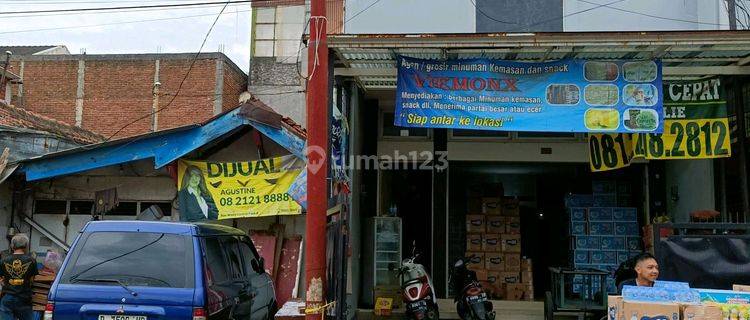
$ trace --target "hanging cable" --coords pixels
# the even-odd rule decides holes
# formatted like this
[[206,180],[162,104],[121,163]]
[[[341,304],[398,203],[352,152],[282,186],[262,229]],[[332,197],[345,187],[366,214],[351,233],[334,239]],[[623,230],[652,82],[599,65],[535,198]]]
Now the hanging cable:
[[105,141],[109,141],[115,136],[131,125],[137,122],[147,118],[171,106],[179,94],[192,69],[208,39],[213,29],[223,13],[231,1],[227,1],[225,5],[217,15],[213,22],[209,28],[201,44],[198,51],[195,55],[191,61],[188,69],[185,75],[182,79],[174,95],[169,102],[165,106],[158,109],[134,120],[122,127],[113,134],[108,137]]
[[233,0],[235,1],[219,2],[208,2],[192,3],[170,4],[149,5],[129,6],[107,7],[76,8],[66,9],[33,10],[17,11],[10,11],[0,12],[0,15],[31,14],[51,13],[74,12],[106,11],[117,10],[139,9],[160,8],[191,7],[197,7],[209,5],[226,4],[249,3],[254,1],[252,0]]

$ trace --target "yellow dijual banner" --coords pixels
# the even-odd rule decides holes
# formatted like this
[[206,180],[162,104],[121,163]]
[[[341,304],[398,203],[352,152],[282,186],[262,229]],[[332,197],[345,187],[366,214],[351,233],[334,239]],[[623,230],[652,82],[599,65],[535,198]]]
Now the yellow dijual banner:
[[293,155],[243,162],[178,161],[178,195],[180,220],[191,222],[209,220],[282,215],[294,215],[301,214],[301,207],[287,193],[288,188],[304,167],[304,162]]

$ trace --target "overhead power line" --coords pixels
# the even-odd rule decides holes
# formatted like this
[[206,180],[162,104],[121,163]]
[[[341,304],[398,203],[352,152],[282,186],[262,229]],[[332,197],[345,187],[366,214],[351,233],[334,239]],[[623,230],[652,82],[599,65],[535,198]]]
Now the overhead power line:
[[474,0],[469,0],[471,3],[480,14],[493,21],[505,24],[518,24],[514,22],[510,22],[497,19],[491,16],[483,10],[476,4]]
[[63,9],[36,10],[12,11],[0,12],[0,15],[31,14],[52,13],[75,12],[105,11],[118,10],[138,9],[161,8],[190,7],[194,7],[210,5],[224,4],[229,5],[229,4],[246,3],[254,2],[256,0],[233,0],[235,1],[219,2],[207,2],[191,3],[169,4],[148,5],[130,6],[104,7],[77,8]]
[[114,3],[148,3],[171,2],[189,2],[195,0],[103,0],[99,1],[85,0],[80,1],[76,0],[69,1],[55,0],[22,0],[18,1],[8,0],[0,0],[0,3],[3,3],[13,5],[42,5],[65,4],[91,4]]
[[616,0],[608,3],[602,4],[597,4],[596,6],[567,14],[563,15],[553,18],[541,21],[536,22],[531,24],[522,25],[518,23],[505,21],[495,18],[488,13],[479,7],[474,0],[469,0],[471,3],[480,14],[493,21],[505,24],[519,25],[523,27],[527,28],[542,24],[559,20],[590,11],[609,5],[621,2],[626,0]]
[[529,27],[534,26],[558,20],[560,20],[576,15],[591,11],[607,6],[621,2],[626,1],[624,0],[616,0],[608,3],[602,4],[596,4],[596,6],[589,8],[570,13],[559,17],[543,21],[540,21],[526,26]]
[[[95,14],[99,15],[104,14],[119,14],[124,13],[147,12],[175,11],[178,10],[195,10],[223,6],[223,2],[218,4],[204,5],[199,8],[193,7],[158,8],[140,9],[115,10],[100,12],[82,11],[84,12],[66,12],[52,13],[30,14],[26,14],[7,16],[0,16],[0,19],[10,19],[23,18],[44,17],[61,16],[82,15],[91,15]],[[249,4],[243,3],[231,4],[232,7],[246,6]]]
[[[39,32],[50,31],[85,28],[97,27],[112,26],[128,24],[174,20],[201,17],[214,16],[214,14],[202,14],[198,15],[194,15],[174,17],[161,18],[138,20],[125,21],[99,24],[79,25],[75,26],[61,27],[52,27],[46,28],[28,29],[8,31],[0,31],[0,34],[7,34],[24,33]],[[240,10],[230,13],[240,13],[249,12],[252,10]]]
[[128,127],[155,114],[156,114],[172,105],[172,104],[178,96],[185,82],[189,76],[191,71],[195,64],[212,31],[223,13],[231,1],[227,1],[225,5],[217,15],[204,37],[202,42],[198,50],[195,55],[191,61],[187,71],[185,75],[182,79],[175,93],[167,104],[164,106],[132,121],[122,127],[113,134],[108,137],[105,141],[108,141]]
[[[614,7],[608,4],[602,6],[613,10],[649,17],[664,20],[680,22],[698,24],[702,25],[721,26],[729,26],[719,23],[715,23],[699,21],[691,20],[676,18],[665,17],[631,10]],[[577,1],[589,4],[596,5],[600,5],[596,3],[586,0],[575,0]],[[724,1],[720,0],[718,1]]]

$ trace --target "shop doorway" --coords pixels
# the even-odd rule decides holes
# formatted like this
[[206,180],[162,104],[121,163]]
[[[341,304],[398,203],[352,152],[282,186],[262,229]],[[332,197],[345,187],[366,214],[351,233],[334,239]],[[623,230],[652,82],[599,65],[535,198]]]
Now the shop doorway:
[[[569,231],[569,216],[566,209],[565,197],[570,194],[592,194],[592,181],[615,181],[629,187],[629,196],[620,206],[635,207],[642,213],[639,199],[642,199],[642,165],[635,164],[628,168],[604,173],[591,173],[588,164],[574,163],[523,163],[451,161],[450,168],[448,200],[449,204],[449,263],[463,256],[470,251],[482,252],[484,250],[468,250],[467,235],[474,233],[467,230],[466,215],[482,214],[482,207],[473,200],[489,197],[505,197],[518,200],[519,208],[521,256],[533,260],[533,265],[531,274],[533,286],[530,290],[535,298],[543,298],[545,292],[551,287],[548,267],[566,267],[571,265],[571,237]],[[489,274],[508,271],[484,270]]]
[[402,258],[410,257],[414,247],[419,255],[418,262],[424,265],[429,273],[432,269],[432,170],[421,170],[413,167],[404,169],[381,170],[380,192],[381,196],[380,207],[381,214],[388,215],[394,215],[402,219]]

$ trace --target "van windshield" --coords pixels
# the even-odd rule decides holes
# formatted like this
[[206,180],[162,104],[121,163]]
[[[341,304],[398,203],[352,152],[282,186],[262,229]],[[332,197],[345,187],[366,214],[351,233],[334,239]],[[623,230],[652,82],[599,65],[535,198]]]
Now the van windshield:
[[192,237],[187,235],[155,233],[125,232],[95,232],[84,236],[71,254],[71,260],[66,267],[61,278],[61,283],[83,283],[90,282],[99,284],[118,285],[118,282],[128,286],[170,287],[175,288],[194,288],[194,259]]

